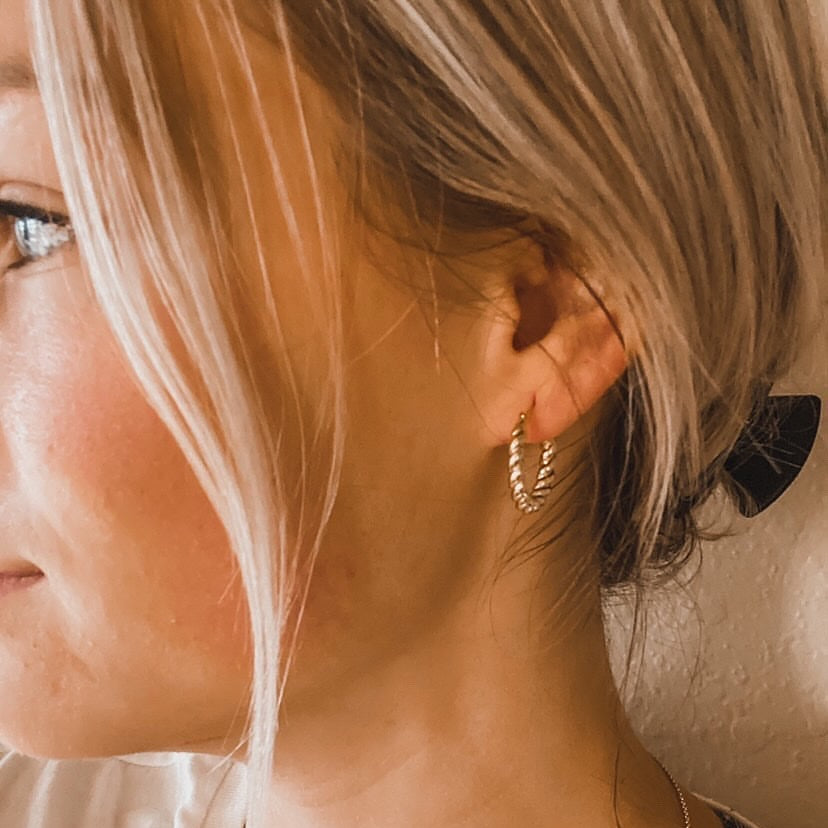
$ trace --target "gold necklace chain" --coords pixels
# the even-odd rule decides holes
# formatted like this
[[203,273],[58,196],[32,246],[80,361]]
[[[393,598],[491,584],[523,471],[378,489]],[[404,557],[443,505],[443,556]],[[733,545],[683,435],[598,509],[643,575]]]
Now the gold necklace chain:
[[691,828],[691,822],[688,807],[683,793],[680,787],[671,773],[657,758],[656,760],[664,771],[675,789],[678,796],[684,820],[684,824],[683,828]]

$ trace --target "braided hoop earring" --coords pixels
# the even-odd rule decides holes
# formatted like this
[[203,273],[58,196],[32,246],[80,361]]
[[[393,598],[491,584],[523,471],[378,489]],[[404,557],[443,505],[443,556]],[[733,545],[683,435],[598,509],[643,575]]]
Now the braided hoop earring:
[[509,445],[509,481],[513,500],[518,510],[528,514],[537,511],[542,506],[547,494],[551,490],[554,473],[552,462],[556,455],[555,441],[542,441],[540,465],[535,483],[530,493],[526,491],[523,471],[526,413],[521,413],[520,418],[512,433],[512,438]]

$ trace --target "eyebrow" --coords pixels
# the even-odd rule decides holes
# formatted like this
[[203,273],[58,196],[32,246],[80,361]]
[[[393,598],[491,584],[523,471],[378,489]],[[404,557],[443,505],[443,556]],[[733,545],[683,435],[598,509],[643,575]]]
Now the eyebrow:
[[32,65],[25,57],[12,57],[0,61],[0,88],[24,90],[33,90],[37,88],[36,77]]

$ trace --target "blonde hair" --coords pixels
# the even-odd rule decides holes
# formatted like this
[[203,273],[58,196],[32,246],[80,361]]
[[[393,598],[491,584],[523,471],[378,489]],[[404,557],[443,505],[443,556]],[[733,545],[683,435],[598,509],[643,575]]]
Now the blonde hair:
[[[694,511],[720,481],[722,455],[732,446],[761,389],[786,371],[808,333],[826,263],[825,224],[828,117],[828,14],[822,0],[696,0],[692,2],[593,0],[317,0],[191,0],[203,30],[191,36],[229,42],[257,100],[242,30],[252,25],[287,53],[297,113],[302,117],[297,68],[324,86],[349,132],[336,152],[352,186],[353,208],[367,221],[380,193],[421,226],[408,240],[437,254],[441,228],[466,233],[509,227],[538,239],[550,261],[572,267],[599,297],[608,293],[644,335],[597,428],[583,482],[593,481],[590,506],[603,590],[633,589],[638,600],[655,577],[675,573],[702,535]],[[254,677],[249,715],[248,827],[263,825],[264,793],[270,782],[279,702],[311,570],[337,490],[346,433],[340,284],[335,215],[318,187],[309,139],[305,146],[323,252],[323,272],[310,272],[306,230],[297,226],[284,191],[282,164],[258,110],[276,194],[312,296],[317,296],[330,370],[309,413],[285,347],[271,358],[289,401],[277,424],[266,409],[251,344],[242,332],[245,290],[237,292],[223,186],[248,187],[229,173],[240,168],[244,137],[234,134],[236,158],[217,159],[178,51],[172,3],[120,0],[31,0],[36,68],[71,213],[98,300],[150,401],[169,426],[224,524],[248,595],[254,654]],[[260,254],[258,271],[243,278],[265,294],[264,324],[281,337],[279,311],[269,289],[270,265]],[[289,437],[303,449],[298,507],[278,447]],[[327,485],[318,496],[306,485],[313,457],[327,459]],[[261,253],[259,219],[251,213],[252,242]],[[299,607],[295,628],[285,626],[289,610]],[[156,297],[174,327],[163,326]],[[216,60],[215,80],[222,85],[223,67]],[[404,236],[411,228],[383,228]]]

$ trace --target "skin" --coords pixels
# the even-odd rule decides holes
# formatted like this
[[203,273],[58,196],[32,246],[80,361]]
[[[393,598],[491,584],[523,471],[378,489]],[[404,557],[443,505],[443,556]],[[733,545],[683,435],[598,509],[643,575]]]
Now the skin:
[[[621,715],[605,646],[594,568],[587,568],[577,606],[565,599],[574,567],[585,555],[574,534],[493,582],[493,566],[519,520],[506,488],[506,445],[520,411],[530,411],[527,440],[558,439],[560,476],[574,460],[570,447],[592,427],[604,393],[622,372],[628,356],[607,318],[569,272],[549,272],[538,251],[525,241],[459,261],[456,266],[497,286],[501,313],[445,314],[439,338],[447,364],[435,370],[433,335],[407,293],[378,272],[424,265],[383,238],[371,238],[371,259],[344,236],[344,256],[358,314],[348,320],[348,396],[353,416],[341,491],[318,563],[284,705],[272,791],[273,812],[291,826],[613,825],[612,786],[617,739],[622,736],[617,807],[623,826],[682,825],[675,790]],[[22,558],[45,573],[38,584],[0,599],[0,741],[19,752],[42,757],[96,757],[157,750],[195,750],[223,755],[238,743],[251,668],[242,589],[219,521],[174,440],[145,400],[95,300],[76,244],[22,269],[6,270],[18,257],[7,222],[2,228],[2,324],[0,330],[0,503],[4,523],[0,561]],[[66,211],[42,105],[36,91],[0,90],[0,197]],[[253,61],[272,64],[263,96],[280,117],[271,124],[301,228],[312,228],[313,209],[298,126],[281,58],[250,35]],[[289,251],[288,230],[276,219],[268,237],[269,253],[284,263],[274,286],[288,342],[301,343],[311,311]],[[28,50],[23,0],[0,0],[0,61]],[[333,139],[324,92],[300,77],[311,133],[319,147]],[[523,319],[544,295],[550,312],[528,327],[559,368],[537,346],[515,351],[508,314]],[[695,828],[719,826],[708,808],[687,793]],[[323,165],[322,191],[343,198],[332,168]],[[310,354],[299,383],[310,389],[321,368]],[[536,285],[518,300],[513,288],[518,277]],[[242,109],[234,114],[245,134],[254,132]],[[263,207],[273,195],[255,187],[252,196]],[[248,173],[255,177],[258,152],[250,151]]]

